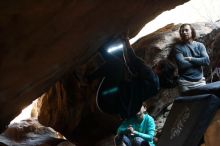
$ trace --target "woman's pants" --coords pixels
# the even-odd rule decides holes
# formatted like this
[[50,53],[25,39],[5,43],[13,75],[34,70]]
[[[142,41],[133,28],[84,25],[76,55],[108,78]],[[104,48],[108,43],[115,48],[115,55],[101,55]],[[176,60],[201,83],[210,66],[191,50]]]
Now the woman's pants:
[[124,135],[122,136],[116,136],[115,138],[115,142],[116,146],[124,145],[122,144],[123,143],[127,146],[149,146],[148,142],[146,142],[143,138],[139,137],[136,137],[131,140],[130,138]]

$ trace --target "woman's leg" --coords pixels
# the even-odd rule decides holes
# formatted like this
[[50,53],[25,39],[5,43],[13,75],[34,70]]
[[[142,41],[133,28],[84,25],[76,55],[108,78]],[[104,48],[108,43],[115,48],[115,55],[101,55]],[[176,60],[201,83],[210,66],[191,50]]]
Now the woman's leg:
[[125,145],[128,146],[132,146],[131,140],[126,136],[124,135],[122,140]]
[[135,137],[133,141],[133,146],[149,146],[148,142],[143,139],[144,138],[139,137]]

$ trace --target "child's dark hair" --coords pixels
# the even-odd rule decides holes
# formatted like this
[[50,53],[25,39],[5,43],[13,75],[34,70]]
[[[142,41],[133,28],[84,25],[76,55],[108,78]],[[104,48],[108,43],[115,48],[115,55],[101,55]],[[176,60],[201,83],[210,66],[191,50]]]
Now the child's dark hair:
[[163,88],[173,88],[177,86],[177,77],[176,73],[177,71],[177,67],[170,61],[166,59],[162,59],[164,60],[160,60],[157,64],[158,67],[160,71],[159,71],[158,75],[160,83],[160,87]]

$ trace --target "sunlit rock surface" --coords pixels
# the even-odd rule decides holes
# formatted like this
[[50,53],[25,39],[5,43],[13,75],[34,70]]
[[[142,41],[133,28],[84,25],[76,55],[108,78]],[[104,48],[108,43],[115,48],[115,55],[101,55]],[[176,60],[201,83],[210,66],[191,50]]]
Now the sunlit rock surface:
[[19,123],[14,123],[10,125],[9,126],[0,136],[0,145],[3,146],[29,146],[75,146],[74,144],[64,139],[64,137],[55,131],[51,128],[40,125],[36,119],[29,119],[27,120],[22,121]]
[[[170,54],[171,49],[172,49],[176,42],[178,42],[180,38],[179,35],[179,28],[181,24],[176,25],[172,24],[170,24],[144,37],[139,40],[133,45],[136,50],[137,54],[143,58],[148,64],[152,64],[156,63],[160,59],[169,57]],[[210,53],[214,52],[211,50],[217,46],[217,44],[214,45],[215,40],[216,36],[219,32],[220,22],[213,23],[203,22],[205,23],[200,22],[202,23],[196,23],[192,24],[196,31],[197,35],[197,40],[204,43],[206,45],[207,49],[208,52],[212,59],[213,54]],[[174,61],[174,60],[173,56],[170,56],[171,57],[170,59]]]
[[[172,24],[170,24],[142,38],[133,45],[135,49],[137,54],[143,58],[146,62],[148,64],[152,65],[162,59],[167,58],[173,62],[175,65],[175,60],[172,49],[173,49],[174,45],[180,40],[179,33],[179,28],[181,24],[176,25]],[[211,62],[209,67],[204,67],[205,76],[208,82],[209,82],[212,69],[215,65],[216,60],[219,60],[219,56],[216,54],[219,54],[219,45],[220,26],[220,22],[210,23],[206,22],[202,23],[196,23],[192,24],[196,31],[197,35],[197,40],[201,42],[203,42],[207,49]],[[155,97],[149,100],[150,101],[147,102],[151,104],[150,111],[153,116],[158,116],[159,113],[167,106],[171,103],[172,103],[175,97],[179,95],[178,91],[178,87],[173,89],[165,90],[161,90],[159,94]]]

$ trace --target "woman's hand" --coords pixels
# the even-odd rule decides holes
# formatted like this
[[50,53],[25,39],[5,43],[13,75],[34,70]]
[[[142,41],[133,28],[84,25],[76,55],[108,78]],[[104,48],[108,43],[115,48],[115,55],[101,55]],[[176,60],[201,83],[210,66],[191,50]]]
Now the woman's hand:
[[128,125],[130,126],[126,129],[128,130],[130,135],[134,135],[134,131],[135,131],[133,127],[131,126],[133,125]]

